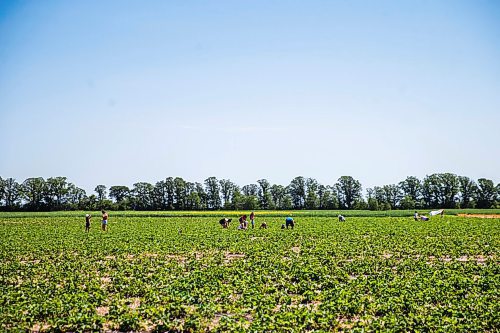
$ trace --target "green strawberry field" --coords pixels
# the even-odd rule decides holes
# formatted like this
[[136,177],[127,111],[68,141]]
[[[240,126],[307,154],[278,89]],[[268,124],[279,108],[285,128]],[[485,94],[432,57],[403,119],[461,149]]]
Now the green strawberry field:
[[[427,222],[416,222],[410,217],[349,217],[341,224],[335,216],[299,215],[294,230],[282,230],[283,216],[270,214],[256,219],[256,229],[237,230],[236,217],[228,229],[222,229],[218,222],[222,216],[115,216],[111,213],[107,232],[101,232],[98,216],[93,218],[90,233],[85,233],[85,215],[0,215],[0,331],[118,331],[165,332],[246,331],[263,332],[354,331],[495,332],[500,330],[500,219],[463,218],[454,216],[436,217]],[[269,229],[257,229],[264,220]]]

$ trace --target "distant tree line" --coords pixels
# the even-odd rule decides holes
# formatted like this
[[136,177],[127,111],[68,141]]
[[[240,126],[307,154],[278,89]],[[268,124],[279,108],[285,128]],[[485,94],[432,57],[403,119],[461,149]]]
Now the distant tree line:
[[112,186],[108,189],[105,185],[97,185],[94,193],[88,194],[82,189],[67,181],[67,177],[29,178],[20,184],[13,178],[0,179],[0,210],[9,211],[96,210],[100,209],[123,210],[211,210],[298,209],[340,209],[344,210],[357,209],[382,210],[399,209],[452,208],[500,208],[500,184],[495,185],[492,180],[482,178],[475,181],[470,178],[449,173],[439,173],[426,176],[423,180],[411,176],[396,184],[377,186],[367,189],[365,195],[359,181],[350,176],[341,176],[334,185],[323,185],[313,178],[296,177],[286,186],[271,183],[265,179],[241,187],[227,179],[208,178],[202,183],[187,181],[180,177],[169,177],[154,184],[143,182],[134,183],[132,188],[125,186]]

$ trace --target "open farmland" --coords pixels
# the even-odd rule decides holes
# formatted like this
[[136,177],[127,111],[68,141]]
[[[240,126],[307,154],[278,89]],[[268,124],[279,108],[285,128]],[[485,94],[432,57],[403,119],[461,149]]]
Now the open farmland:
[[270,215],[256,219],[256,224],[266,220],[270,229],[237,231],[234,221],[229,230],[221,229],[215,217],[114,216],[111,212],[108,233],[100,232],[98,219],[94,218],[90,234],[84,233],[84,218],[72,216],[0,216],[0,326],[2,331],[83,331],[98,330],[123,331],[347,331],[355,330],[430,331],[498,331],[500,327],[500,220],[454,217],[435,218],[429,222],[415,222],[409,217],[353,217],[340,224],[334,217],[298,216],[295,230],[280,230],[284,217]]

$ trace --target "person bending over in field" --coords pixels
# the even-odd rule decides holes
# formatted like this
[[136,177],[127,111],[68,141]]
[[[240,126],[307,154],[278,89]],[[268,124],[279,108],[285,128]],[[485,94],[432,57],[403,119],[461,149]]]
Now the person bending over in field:
[[90,231],[91,221],[91,216],[90,214],[86,214],[86,218],[85,231],[88,232]]
[[239,225],[238,229],[242,230],[246,230],[247,228],[247,217],[248,216],[244,215],[239,218],[240,227]]
[[342,215],[338,215],[338,218],[339,222],[345,222],[345,217]]
[[287,217],[285,221],[286,227],[287,230],[290,226],[292,230],[294,227],[294,223],[295,225],[293,218],[289,217]]
[[266,222],[262,222],[262,224],[260,226],[261,229],[267,229],[267,223]]
[[422,215],[420,215],[420,220],[423,221],[429,221],[429,217]]
[[107,212],[103,210],[102,211],[102,231],[107,231],[108,217],[109,217]]
[[228,228],[229,227],[229,223],[233,220],[232,219],[224,218],[219,221],[220,225],[224,228]]

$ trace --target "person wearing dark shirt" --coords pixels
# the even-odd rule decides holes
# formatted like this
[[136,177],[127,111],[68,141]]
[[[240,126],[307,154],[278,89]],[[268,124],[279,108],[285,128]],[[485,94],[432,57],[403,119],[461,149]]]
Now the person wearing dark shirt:
[[91,221],[91,216],[90,214],[86,214],[86,218],[85,231],[88,232],[90,231]]

